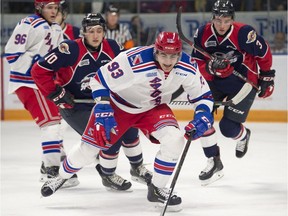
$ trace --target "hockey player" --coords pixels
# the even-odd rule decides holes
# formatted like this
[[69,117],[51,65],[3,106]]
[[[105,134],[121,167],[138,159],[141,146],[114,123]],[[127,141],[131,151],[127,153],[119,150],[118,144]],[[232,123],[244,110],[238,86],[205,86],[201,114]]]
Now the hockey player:
[[[90,82],[93,96],[97,103],[93,110],[88,124],[82,137],[82,142],[80,146],[74,148],[63,163],[58,177],[46,182],[41,190],[43,196],[50,196],[73,174],[91,161],[100,149],[107,149],[112,145],[132,126],[141,129],[147,136],[151,136],[160,143],[160,148],[155,157],[152,181],[148,183],[148,200],[157,204],[162,204],[168,198],[169,194],[165,187],[176,165],[178,158],[182,151],[185,141],[173,112],[168,105],[174,92],[182,85],[188,95],[189,101],[195,105],[195,113],[194,118],[185,128],[188,137],[192,131],[197,130],[193,135],[194,140],[198,138],[207,130],[212,127],[213,121],[212,111],[213,105],[212,95],[206,82],[199,72],[196,62],[192,60],[190,56],[182,51],[182,43],[177,33],[171,32],[162,32],[158,36],[154,45],[142,47],[137,47],[121,53],[109,63],[101,67]],[[167,208],[173,211],[181,210],[181,198],[176,195],[172,195]]]
[[[275,70],[271,70],[272,58],[269,45],[265,41],[250,25],[239,23],[234,21],[235,16],[233,4],[228,0],[217,0],[212,9],[212,21],[198,28],[194,36],[194,43],[215,57],[209,60],[196,49],[192,50],[192,57],[195,58],[199,66],[200,71],[207,81],[212,92],[215,101],[222,101],[226,98],[228,100],[232,98],[238,93],[246,82],[233,74],[233,71],[236,71],[254,83],[256,87],[258,84],[261,92],[257,95],[261,98],[269,97],[273,93],[274,87],[274,82]],[[243,125],[246,120],[258,90],[254,87],[251,91],[239,104],[225,107],[223,116],[219,123],[220,130],[223,136],[230,138],[236,141],[236,157],[241,158],[246,154],[248,147],[251,131]],[[205,155],[208,159],[207,167],[200,173],[199,178],[203,180],[203,184],[207,184],[217,179],[223,175],[222,171],[223,165],[220,159],[219,147],[217,145],[215,130],[201,139]],[[258,74],[258,66],[261,70]]]
[[[91,90],[89,87],[89,81],[91,77],[95,76],[97,70],[103,65],[109,62],[122,51],[123,47],[113,40],[108,39],[104,39],[106,26],[105,19],[98,13],[96,14],[87,14],[82,21],[82,32],[84,37],[73,41],[65,41],[59,45],[59,47],[50,51],[47,55],[34,65],[31,72],[36,84],[43,94],[59,106],[61,115],[70,126],[81,135],[82,135],[88,122],[91,111],[95,103],[85,103],[85,99],[92,100]],[[122,144],[125,153],[130,162],[132,179],[138,181],[145,183],[151,180],[152,176],[152,172],[148,171],[143,164],[142,150],[139,142],[138,131],[136,128],[130,128],[123,136],[113,147],[108,150],[102,149],[99,156],[100,164],[96,166],[97,171],[101,174],[103,186],[117,190],[127,190],[131,187],[131,183],[115,173],[119,150]],[[84,100],[84,102],[74,104],[73,98]],[[56,76],[56,80],[52,79]]]
[[73,40],[74,40],[80,37],[80,28],[77,27],[70,24],[65,21],[67,19],[69,11],[68,6],[68,5],[65,0],[61,0],[60,3],[59,11],[56,17],[56,21],[61,27],[63,31],[63,33],[64,39]]
[[[55,21],[59,6],[60,0],[35,0],[35,14],[28,16],[20,21],[15,28],[5,47],[5,56],[11,66],[9,86],[9,93],[15,93],[26,109],[31,115],[40,129],[41,143],[43,155],[43,162],[41,168],[41,173],[48,177],[57,175],[59,167],[61,155],[62,137],[60,126],[61,117],[57,106],[42,95],[37,88],[31,76],[30,71],[33,65],[37,60],[45,55],[49,51],[58,46],[63,39],[62,29]],[[75,178],[69,180],[70,186],[76,186],[79,182],[76,175]]]

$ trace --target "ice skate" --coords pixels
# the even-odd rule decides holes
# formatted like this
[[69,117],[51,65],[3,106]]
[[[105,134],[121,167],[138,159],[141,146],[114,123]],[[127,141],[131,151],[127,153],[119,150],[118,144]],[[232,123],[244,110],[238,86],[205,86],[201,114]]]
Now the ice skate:
[[40,169],[40,177],[39,181],[41,182],[45,182],[47,180],[47,176],[46,169],[44,165],[44,162],[42,161]]
[[[78,179],[77,174],[73,174],[73,175],[70,179],[66,179],[68,180],[63,184],[62,188],[68,188],[77,186],[80,183]],[[47,182],[50,178],[56,178],[54,177],[58,176],[59,172],[59,166],[52,166],[50,167],[46,167],[47,178]]]
[[218,180],[224,176],[223,169],[223,165],[219,155],[215,157],[212,157],[208,158],[207,165],[205,169],[200,172],[199,178],[201,181],[201,185],[204,186],[205,186],[214,182]]
[[241,140],[237,142],[236,147],[236,157],[238,158],[242,158],[246,153],[248,149],[248,146],[251,132],[250,130],[246,128],[247,133],[245,137]]
[[62,179],[61,177],[57,176],[58,177],[53,177],[48,179],[44,184],[41,189],[41,193],[43,197],[47,197],[50,196],[56,192],[67,180],[68,179]]
[[143,164],[142,164],[137,167],[133,166],[132,165],[130,170],[131,178],[132,180],[143,184],[146,184],[151,182],[153,173],[147,169],[146,168]]
[[132,185],[129,181],[124,179],[120,176],[115,173],[111,175],[106,175],[102,172],[100,163],[99,165],[98,163],[95,168],[97,168],[96,169],[100,175],[102,179],[102,183],[106,188],[108,190],[119,191],[123,191],[130,192],[133,191],[128,189],[130,189]]
[[[164,202],[168,199],[169,195],[169,190],[167,189],[159,188],[152,184],[153,183],[148,183],[150,184],[147,184],[148,188],[148,193],[147,197],[148,201],[156,203],[156,207],[159,208],[163,208],[166,203]],[[177,212],[182,210],[181,203],[182,203],[182,199],[176,195],[174,194],[172,194],[167,207],[167,211],[173,212]]]

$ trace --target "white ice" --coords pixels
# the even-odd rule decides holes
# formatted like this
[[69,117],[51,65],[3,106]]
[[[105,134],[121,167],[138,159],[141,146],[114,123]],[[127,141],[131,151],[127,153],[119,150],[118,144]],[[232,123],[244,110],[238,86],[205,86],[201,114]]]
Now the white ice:
[[[198,177],[199,173],[207,164],[199,141],[194,141],[191,145],[177,182],[175,190],[183,201],[183,210],[177,214],[168,212],[164,215],[195,216],[287,216],[287,124],[277,123],[247,123],[246,126],[250,128],[252,132],[248,154],[242,159],[235,158],[235,142],[222,136],[218,132],[218,137],[225,174],[222,179],[206,187],[201,186]],[[97,216],[111,215],[120,216],[147,216],[160,215],[160,211],[146,200],[147,189],[145,185],[132,182],[133,192],[127,193],[108,192],[102,185],[100,177],[94,168],[93,164],[84,168],[78,173],[81,184],[74,188],[60,190],[50,197],[41,198],[40,191],[42,183],[38,182],[41,157],[41,150],[39,142],[39,130],[33,121],[15,122],[9,122],[3,121],[1,129],[1,216]],[[145,163],[152,170],[153,159],[159,146],[148,143],[145,137],[141,137]],[[117,173],[130,180],[129,165],[124,153],[120,152]],[[79,141],[79,136],[68,127],[65,136],[65,145],[68,150]],[[184,122],[181,122],[181,127],[184,128]]]

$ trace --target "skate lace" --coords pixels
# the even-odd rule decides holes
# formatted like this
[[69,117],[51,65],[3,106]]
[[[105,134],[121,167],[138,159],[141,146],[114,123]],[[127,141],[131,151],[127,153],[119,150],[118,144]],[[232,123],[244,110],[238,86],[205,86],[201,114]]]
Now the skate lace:
[[237,142],[236,149],[238,151],[244,152],[244,151],[246,144],[246,139],[242,140],[241,140]]
[[54,192],[62,186],[62,185],[65,181],[66,180],[59,177],[55,177],[53,178],[52,178],[46,181],[48,182],[45,183],[45,187],[48,187]]
[[169,196],[169,189],[165,188],[157,188],[157,192],[163,199],[167,200]]
[[145,176],[149,174],[150,175],[152,175],[152,171],[151,173],[150,171],[146,169],[146,168],[143,164],[139,166],[136,170],[136,171],[139,175],[140,176]]
[[214,161],[213,157],[209,158],[208,157],[207,166],[201,171],[206,173],[209,172],[214,166]]
[[113,176],[109,176],[109,179],[114,183],[121,186],[125,181],[125,179],[124,179],[120,176],[116,174],[111,175]]

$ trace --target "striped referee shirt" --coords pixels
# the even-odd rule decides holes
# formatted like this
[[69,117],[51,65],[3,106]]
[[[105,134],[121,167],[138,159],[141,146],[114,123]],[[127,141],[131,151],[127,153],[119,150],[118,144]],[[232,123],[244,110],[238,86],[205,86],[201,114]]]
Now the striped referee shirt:
[[115,29],[109,29],[107,26],[106,35],[106,39],[112,39],[114,40],[125,47],[125,43],[129,41],[132,41],[132,37],[128,27],[129,26],[122,23],[119,23]]

